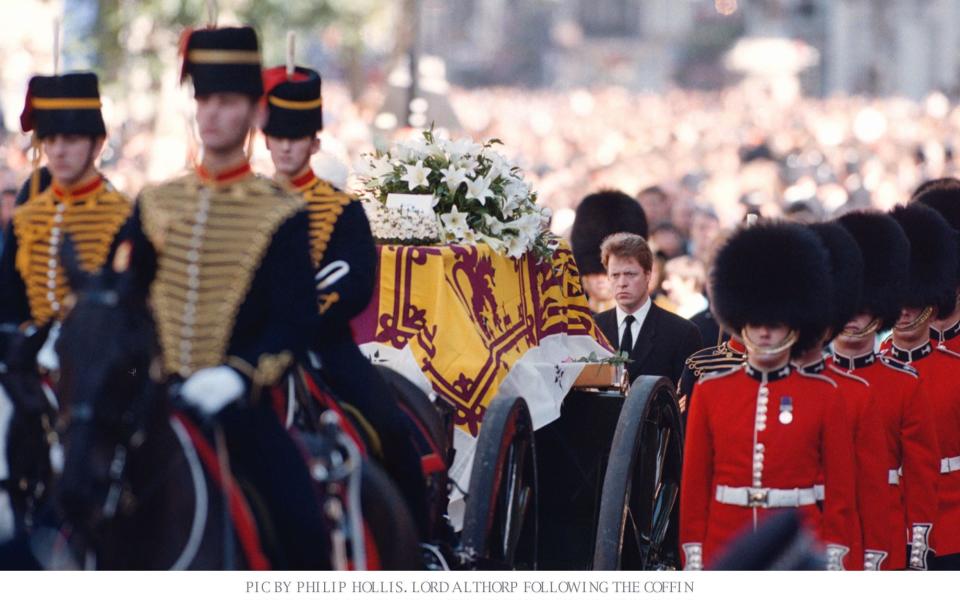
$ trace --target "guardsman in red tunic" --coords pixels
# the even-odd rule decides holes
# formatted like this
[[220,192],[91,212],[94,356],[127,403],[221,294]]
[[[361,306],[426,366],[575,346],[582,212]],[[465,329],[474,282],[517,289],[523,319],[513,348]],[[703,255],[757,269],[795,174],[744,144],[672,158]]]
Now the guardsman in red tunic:
[[[820,239],[829,254],[833,289],[832,297],[825,300],[831,308],[831,319],[825,328],[824,341],[793,362],[804,373],[824,375],[836,383],[850,429],[849,434],[855,453],[855,488],[856,506],[851,523],[851,558],[863,557],[863,561],[849,560],[848,569],[857,570],[874,566],[868,558],[880,553],[888,544],[889,533],[884,520],[886,512],[876,498],[883,496],[887,484],[883,462],[876,449],[884,445],[881,421],[877,412],[869,410],[871,390],[868,381],[826,363],[822,349],[843,327],[856,311],[859,305],[863,281],[863,259],[857,241],[838,223],[819,223],[808,226]],[[826,495],[827,490],[820,488]]]
[[[863,293],[854,317],[849,320],[833,343],[833,355],[827,363],[840,372],[860,378],[869,383],[871,390],[867,411],[875,413],[880,417],[884,443],[873,449],[879,461],[871,478],[885,481],[884,492],[871,501],[883,512],[883,529],[889,537],[868,547],[865,559],[866,569],[923,569],[928,548],[928,535],[937,514],[936,496],[938,448],[928,405],[915,370],[899,361],[875,353],[877,332],[892,327],[899,315],[908,268],[910,242],[897,223],[887,215],[875,212],[858,212],[844,215],[838,222],[857,240],[864,262]],[[907,554],[917,557],[907,565]]]
[[[960,236],[960,180],[951,177],[929,181],[920,186],[914,193],[911,202],[916,202],[924,204],[938,211]],[[931,341],[936,347],[944,348],[960,355],[960,302],[957,302],[949,314],[939,315],[931,319],[930,331]],[[960,298],[960,285],[956,293]],[[957,280],[960,281],[960,273]]]
[[938,212],[922,204],[915,203],[905,207],[896,207],[891,215],[901,226],[911,242],[910,271],[903,309],[894,329],[889,355],[917,369],[932,413],[939,449],[938,513],[931,535],[931,548],[936,555],[929,563],[932,569],[960,569],[960,388],[955,381],[960,368],[960,355],[940,346],[934,347],[930,340],[930,320],[940,314],[950,314],[955,309],[957,282],[957,234]]
[[69,234],[76,247],[81,266],[89,272],[98,269],[107,258],[117,233],[132,211],[132,203],[110,185],[96,169],[95,162],[103,146],[106,132],[100,109],[101,103],[96,75],[92,73],[69,73],[57,76],[35,76],[30,81],[21,123],[25,132],[34,132],[34,138],[47,156],[47,166],[52,177],[52,184],[39,193],[39,172],[35,173],[28,201],[16,209],[0,266],[0,323],[45,325],[49,322],[58,322],[66,312],[65,301],[72,291],[60,263],[59,249]]
[[[828,254],[816,236],[800,225],[767,222],[735,233],[719,251],[711,277],[715,315],[728,331],[738,331],[748,350],[745,365],[702,378],[695,388],[688,421],[681,489],[680,534],[686,569],[700,569],[716,560],[735,537],[782,508],[798,509],[806,526],[826,545],[827,568],[842,569],[850,561],[850,525],[853,508],[853,453],[845,416],[834,383],[821,375],[803,373],[792,368],[789,361],[819,343],[829,311],[821,296],[831,289]],[[827,493],[822,503],[818,503],[816,486],[822,477]]]

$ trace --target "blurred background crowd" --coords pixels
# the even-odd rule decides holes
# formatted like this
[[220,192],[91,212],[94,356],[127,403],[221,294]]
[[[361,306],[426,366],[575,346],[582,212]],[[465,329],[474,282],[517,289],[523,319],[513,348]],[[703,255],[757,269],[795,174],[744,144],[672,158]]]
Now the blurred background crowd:
[[[710,252],[717,238],[751,214],[814,221],[867,205],[887,209],[900,202],[924,179],[958,174],[960,141],[960,0],[321,0],[291,3],[280,0],[219,0],[219,23],[248,22],[259,29],[266,64],[282,63],[287,30],[297,32],[297,59],[323,73],[325,128],[315,170],[342,186],[352,186],[352,172],[360,155],[431,124],[453,137],[499,138],[503,152],[521,163],[544,205],[554,209],[553,231],[568,236],[579,200],[592,192],[616,188],[637,199],[646,212],[651,242],[658,257],[654,291],[660,302],[688,318],[707,306],[703,293]],[[21,0],[0,6],[1,222],[8,222],[15,192],[30,172],[29,138],[19,133],[18,119],[29,75],[53,71],[53,20],[62,19],[62,70],[92,69],[100,75],[109,137],[101,168],[117,187],[133,195],[144,185],[182,171],[197,157],[188,93],[177,84],[177,46],[182,29],[207,22],[207,3],[200,0]],[[272,169],[261,140],[255,145],[254,166],[269,175]]]

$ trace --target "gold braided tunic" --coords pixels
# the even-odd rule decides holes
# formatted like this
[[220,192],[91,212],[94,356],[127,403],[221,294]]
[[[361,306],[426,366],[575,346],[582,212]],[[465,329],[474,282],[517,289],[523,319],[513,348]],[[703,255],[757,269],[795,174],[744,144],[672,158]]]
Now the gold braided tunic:
[[316,177],[312,171],[309,170],[303,175],[290,181],[292,190],[303,197],[307,205],[310,227],[311,258],[315,269],[319,268],[338,220],[347,205],[353,200],[351,196],[333,187],[330,183]]
[[14,231],[17,241],[16,268],[25,285],[32,320],[38,327],[64,316],[64,300],[72,292],[60,262],[59,252],[66,235],[70,236],[75,246],[81,267],[88,272],[96,271],[102,266],[108,255],[116,234],[132,212],[132,203],[98,174],[94,179],[68,189],[55,183],[17,209],[13,218]]
[[291,356],[261,356],[258,365],[239,365],[226,356],[238,312],[249,291],[254,277],[278,227],[303,207],[303,201],[290,195],[270,180],[252,175],[248,166],[232,177],[228,174],[210,182],[195,172],[143,191],[139,201],[140,218],[144,232],[158,253],[157,272],[150,291],[166,373],[187,377],[200,369],[229,363],[264,385],[272,383],[289,364]]

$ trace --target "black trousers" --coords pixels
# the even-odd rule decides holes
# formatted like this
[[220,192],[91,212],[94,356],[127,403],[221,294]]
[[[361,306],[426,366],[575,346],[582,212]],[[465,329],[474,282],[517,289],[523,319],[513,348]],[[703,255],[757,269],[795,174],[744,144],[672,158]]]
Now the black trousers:
[[942,556],[936,556],[929,561],[929,569],[936,571],[960,571],[960,553],[951,554]]
[[239,479],[252,485],[269,512],[279,548],[268,548],[275,569],[294,570],[330,569],[329,535],[321,512],[320,501],[301,452],[267,403],[261,403],[256,406],[230,406],[216,418],[223,428],[232,470]]
[[335,340],[328,339],[314,348],[321,360],[324,379],[341,400],[348,403],[358,410],[379,435],[383,449],[382,464],[394,480],[405,499],[421,535],[426,531],[427,516],[425,483],[420,464],[420,458],[412,441],[411,424],[407,415],[399,409],[393,392],[352,339],[338,336]]

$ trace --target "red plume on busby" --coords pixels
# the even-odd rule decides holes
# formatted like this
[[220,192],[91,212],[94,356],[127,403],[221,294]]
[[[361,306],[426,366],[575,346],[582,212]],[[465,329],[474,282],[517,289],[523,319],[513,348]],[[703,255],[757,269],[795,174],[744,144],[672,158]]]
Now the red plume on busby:
[[888,215],[874,211],[855,211],[842,216],[836,221],[853,236],[860,249],[863,260],[863,290],[857,313],[866,313],[881,320],[881,329],[892,328],[899,316],[909,273],[910,242],[897,222]]
[[611,190],[591,194],[585,197],[577,208],[575,220],[571,232],[571,246],[578,267],[582,275],[604,273],[600,249],[602,241],[608,236],[615,233],[626,232],[648,238],[648,225],[645,213],[638,201],[623,192]]
[[953,311],[956,304],[957,272],[957,233],[938,212],[923,204],[915,203],[907,206],[898,206],[891,211],[891,215],[901,227],[909,240],[910,245],[908,278],[903,304],[908,307],[921,308],[932,306],[941,314],[945,315]]
[[[940,213],[956,232],[960,241],[960,179],[949,177],[929,181],[920,186],[914,193],[911,202],[916,202],[928,206]],[[958,260],[958,278],[960,278],[960,260]]]
[[829,301],[832,314],[830,328],[833,335],[840,333],[848,321],[855,316],[860,305],[862,292],[864,263],[861,251],[852,235],[836,222],[809,224],[810,229],[816,234],[827,251],[830,259],[830,272],[833,288],[833,293]]
[[730,331],[739,332],[747,325],[785,325],[796,331],[799,336],[791,351],[793,356],[798,356],[816,346],[832,317],[831,304],[823,300],[832,296],[829,255],[816,234],[802,225],[786,222],[768,221],[736,231],[718,250],[711,275],[712,310],[722,324]]

